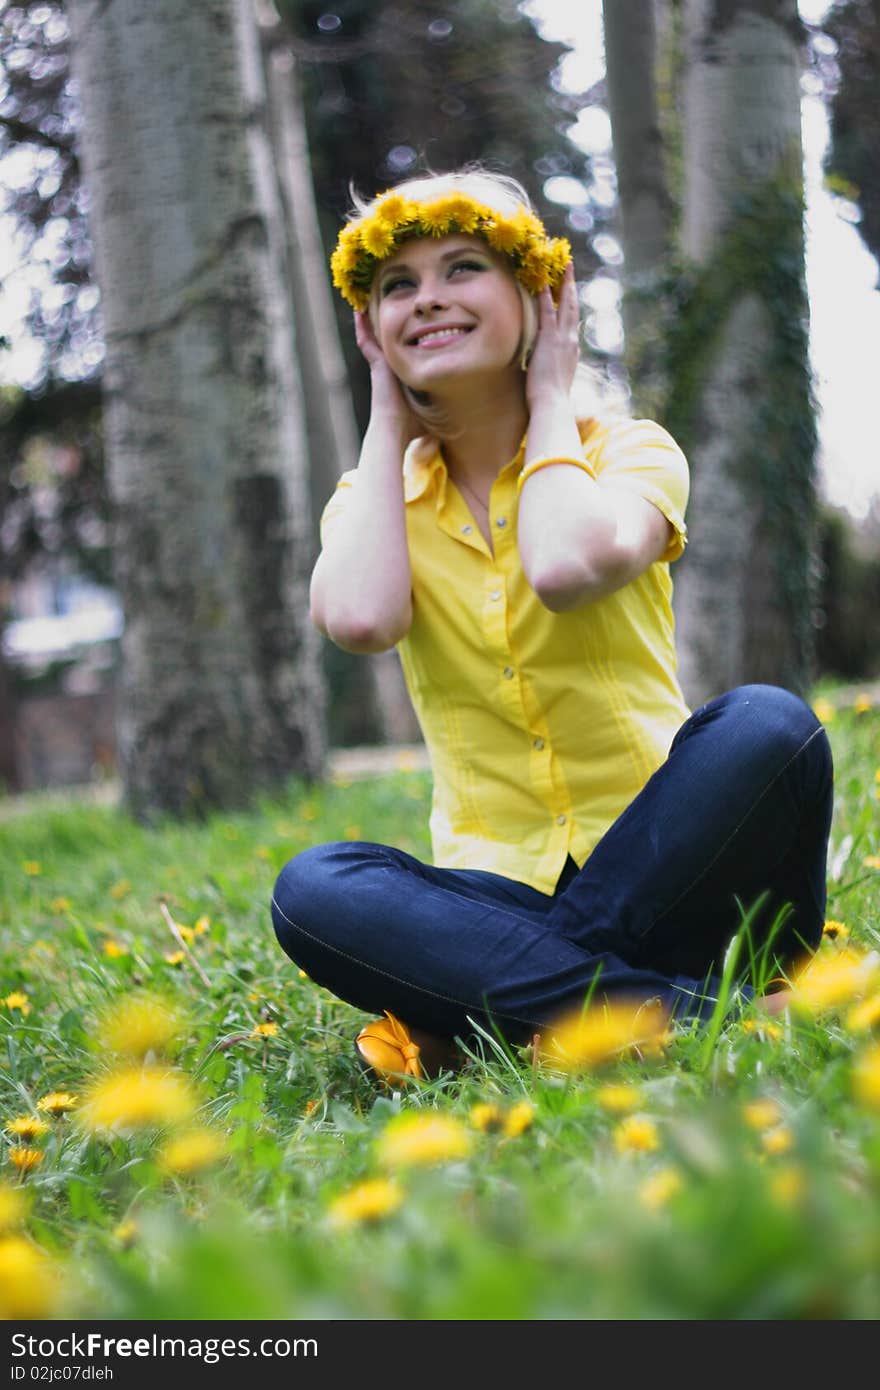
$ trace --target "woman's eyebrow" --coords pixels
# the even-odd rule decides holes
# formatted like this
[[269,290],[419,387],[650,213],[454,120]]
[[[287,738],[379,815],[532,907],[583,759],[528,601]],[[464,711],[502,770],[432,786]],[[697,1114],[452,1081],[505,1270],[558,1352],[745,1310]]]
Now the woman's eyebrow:
[[[442,253],[440,258],[443,263],[463,254],[476,255],[485,254],[480,247],[471,247],[465,243],[446,252]],[[379,272],[379,282],[388,275],[400,272],[413,273],[411,268],[406,262],[394,261],[393,263],[384,265]]]

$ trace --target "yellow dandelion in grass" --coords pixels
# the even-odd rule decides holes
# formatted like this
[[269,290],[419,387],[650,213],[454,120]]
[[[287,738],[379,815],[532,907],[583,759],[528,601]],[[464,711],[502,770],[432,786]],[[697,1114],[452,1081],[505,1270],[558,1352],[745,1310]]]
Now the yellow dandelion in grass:
[[636,1085],[619,1084],[621,1085],[607,1085],[599,1088],[596,1092],[596,1100],[601,1107],[611,1112],[624,1113],[637,1109],[642,1100],[642,1090]]
[[335,1228],[345,1228],[366,1224],[375,1224],[386,1218],[399,1208],[403,1200],[403,1192],[394,1181],[383,1179],[373,1179],[362,1182],[333,1200],[327,1209],[330,1222]]
[[853,1007],[846,1016],[846,1025],[852,1032],[863,1032],[874,1028],[880,1021],[880,991],[865,999]]
[[27,1214],[28,1205],[20,1188],[11,1186],[4,1182],[0,1181],[0,1234],[5,1233],[22,1224]]
[[20,1012],[22,1017],[26,1017],[31,1011],[31,1005],[27,995],[21,991],[13,991],[0,1001],[10,1010]]
[[764,1150],[768,1155],[775,1156],[787,1153],[791,1150],[794,1144],[794,1137],[791,1130],[784,1126],[779,1127],[765,1131],[761,1137],[761,1143]]
[[279,1030],[277,1022],[271,1021],[258,1023],[252,1031],[251,1037],[277,1037]]
[[54,1266],[47,1256],[27,1239],[16,1234],[0,1239],[0,1318],[9,1320],[42,1319],[51,1315],[60,1291],[60,1284]]
[[844,941],[850,936],[850,929],[844,922],[834,919],[828,919],[824,922],[823,929],[823,937],[827,938],[833,941]]
[[49,1131],[51,1127],[47,1122],[35,1116],[22,1116],[14,1119],[7,1124],[6,1130],[18,1140],[28,1142],[38,1138]]
[[652,1152],[659,1148],[660,1143],[659,1134],[656,1124],[647,1117],[632,1114],[619,1123],[613,1133],[614,1144],[618,1152]]
[[863,866],[873,869],[880,869],[880,855],[868,855],[863,860]]
[[102,1049],[124,1056],[143,1058],[150,1052],[162,1050],[180,1034],[183,1024],[181,1012],[157,995],[130,995],[113,1004],[98,1020],[97,1037]]
[[789,1163],[778,1167],[772,1173],[769,1184],[769,1190],[772,1197],[779,1205],[787,1207],[797,1205],[803,1200],[807,1191],[807,1180],[805,1170],[798,1165]]
[[784,1037],[784,1029],[779,1025],[764,1019],[744,1019],[741,1024],[742,1031],[746,1033],[757,1033],[760,1037],[772,1040],[778,1040]]
[[880,975],[880,959],[877,955],[847,946],[829,955],[818,952],[794,977],[791,1002],[793,1009],[814,1013],[848,1003],[864,995]]
[[114,939],[110,938],[104,942],[102,950],[105,956],[112,959],[123,957],[128,955],[128,947]]
[[834,720],[836,713],[835,707],[828,698],[820,697],[813,703],[812,708],[815,715],[822,723],[827,725]]
[[69,898],[62,896],[57,896],[50,900],[50,908],[53,912],[60,913],[65,913],[71,910],[72,904]]
[[518,1137],[531,1127],[534,1122],[535,1108],[527,1101],[523,1100],[513,1105],[508,1111],[504,1119],[503,1126],[505,1136],[511,1138]]
[[176,967],[183,963],[185,959],[185,954],[183,950],[166,953],[162,956],[164,960],[169,966]]
[[137,1128],[180,1122],[189,1118],[195,1109],[196,1099],[188,1082],[181,1074],[167,1071],[157,1067],[130,1068],[113,1074],[97,1082],[83,1099],[81,1121],[90,1131]]
[[8,1150],[8,1160],[23,1174],[31,1171],[41,1163],[45,1156],[44,1151],[33,1147],[15,1146]]
[[56,1117],[60,1116],[74,1108],[78,1101],[78,1095],[65,1091],[48,1093],[37,1100],[37,1108]]
[[110,897],[116,901],[120,901],[130,894],[132,890],[132,883],[127,879],[123,878],[114,883],[109,890]]
[[225,1136],[206,1128],[198,1128],[183,1133],[168,1141],[159,1152],[158,1161],[161,1168],[169,1174],[184,1176],[200,1170],[218,1161],[226,1153],[227,1143]]
[[542,1050],[547,1058],[568,1069],[601,1065],[635,1050],[657,1051],[667,1036],[668,1013],[653,1001],[645,1003],[608,1003],[593,1006],[566,1019],[553,1028],[542,1045]]
[[196,920],[192,928],[193,934],[197,937],[206,934],[210,931],[211,923],[210,918],[206,915],[201,915]]
[[638,1197],[641,1204],[651,1210],[655,1210],[663,1206],[683,1188],[683,1177],[678,1169],[670,1166],[659,1170],[641,1184],[638,1190]]
[[767,1130],[780,1122],[782,1118],[782,1109],[778,1102],[770,1098],[761,1098],[743,1105],[743,1116],[747,1125],[757,1130]]
[[178,931],[181,937],[187,944],[191,944],[195,938],[194,929],[187,925],[177,924]]
[[871,710],[872,706],[872,702],[869,696],[864,693],[860,693],[855,699],[853,703],[853,711],[857,714],[862,714]]
[[853,1090],[858,1101],[871,1109],[880,1110],[880,1043],[875,1043],[860,1054],[855,1060],[852,1073]]
[[116,1226],[113,1231],[113,1238],[125,1249],[130,1249],[135,1243],[140,1233],[140,1229],[135,1219],[127,1219]]
[[393,1118],[377,1141],[377,1151],[380,1162],[388,1167],[427,1165],[464,1158],[470,1152],[471,1141],[465,1126],[456,1118],[437,1113],[416,1113],[408,1112]]
[[351,841],[356,841],[362,838],[362,829],[360,825],[352,824],[344,828],[344,839]]
[[482,1132],[500,1131],[503,1127],[505,1120],[505,1111],[500,1105],[490,1102],[481,1102],[474,1105],[469,1112],[469,1121],[474,1128]]
[[22,862],[21,868],[25,875],[29,877],[39,877],[42,873],[42,866],[39,860],[26,860]]

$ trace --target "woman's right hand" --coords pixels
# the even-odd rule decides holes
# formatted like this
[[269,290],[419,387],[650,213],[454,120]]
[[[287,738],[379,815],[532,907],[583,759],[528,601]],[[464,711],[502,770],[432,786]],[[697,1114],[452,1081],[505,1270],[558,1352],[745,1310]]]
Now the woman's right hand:
[[371,415],[396,422],[402,431],[405,444],[426,432],[425,427],[412,410],[399,380],[392,371],[377,340],[366,311],[354,314],[356,343],[369,365],[371,376]]

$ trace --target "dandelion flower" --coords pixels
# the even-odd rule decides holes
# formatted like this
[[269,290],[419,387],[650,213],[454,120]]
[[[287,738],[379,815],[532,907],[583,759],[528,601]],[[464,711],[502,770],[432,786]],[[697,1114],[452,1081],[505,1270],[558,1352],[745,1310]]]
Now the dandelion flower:
[[79,1096],[65,1091],[49,1093],[38,1099],[37,1104],[38,1109],[57,1117],[75,1107]]
[[51,1314],[59,1289],[52,1264],[43,1252],[22,1236],[12,1235],[0,1240],[0,1317],[10,1320],[43,1319]]
[[132,883],[127,879],[123,878],[114,883],[109,890],[110,897],[116,901],[120,901],[126,897],[132,890]]
[[440,1114],[405,1113],[393,1119],[380,1137],[377,1145],[379,1159],[386,1166],[426,1165],[463,1158],[469,1153],[471,1145],[470,1138],[463,1124],[453,1117]]
[[642,1093],[640,1088],[634,1085],[618,1084],[620,1085],[607,1085],[599,1088],[596,1093],[596,1100],[602,1108],[612,1112],[623,1113],[637,1109],[642,1099]]
[[32,1116],[24,1116],[13,1119],[6,1127],[8,1132],[20,1141],[29,1142],[49,1131],[50,1127],[48,1123],[38,1117]]
[[0,1234],[7,1232],[23,1222],[27,1212],[27,1203],[20,1189],[0,1181]]
[[167,1142],[159,1153],[158,1160],[161,1167],[168,1173],[178,1175],[187,1175],[210,1165],[222,1157],[226,1150],[226,1140],[224,1136],[214,1131],[204,1128],[199,1128],[183,1133]]
[[490,1102],[482,1102],[476,1104],[470,1109],[469,1118],[471,1125],[476,1129],[483,1132],[497,1131],[503,1127],[505,1122],[505,1114],[501,1106]]
[[128,953],[128,947],[112,938],[106,940],[103,946],[103,953],[109,958],[114,959],[126,956]]
[[192,931],[195,936],[200,936],[209,932],[210,928],[210,918],[206,915],[200,915],[193,925]]
[[153,1067],[127,1069],[113,1074],[95,1084],[83,1102],[82,1121],[92,1131],[116,1128],[126,1129],[177,1122],[189,1118],[195,1107],[195,1098],[184,1076]]
[[774,1156],[789,1152],[794,1145],[794,1137],[790,1129],[784,1126],[780,1126],[774,1129],[770,1129],[762,1134],[761,1142],[764,1149],[767,1154]]
[[277,1037],[279,1030],[277,1022],[271,1021],[258,1023],[253,1029],[251,1036],[256,1037]]
[[179,1034],[182,1024],[181,1014],[160,998],[152,995],[133,995],[123,999],[104,1014],[99,1023],[98,1035],[104,1048],[116,1054],[141,1058],[151,1051],[161,1050]]
[[743,1115],[746,1122],[750,1127],[759,1130],[766,1130],[779,1123],[782,1117],[782,1111],[780,1106],[775,1100],[768,1098],[762,1098],[746,1104],[743,1108]]
[[863,1104],[875,1110],[880,1110],[880,1042],[873,1045],[859,1055],[855,1061],[852,1074],[853,1088],[857,1099]]
[[848,946],[829,956],[820,954],[811,958],[795,977],[792,992],[792,1006],[803,1011],[816,1012],[843,1004],[862,996],[877,977],[879,961],[877,956]]
[[773,1172],[769,1186],[770,1194],[779,1205],[788,1207],[798,1204],[806,1194],[807,1186],[806,1176],[803,1168],[795,1164],[787,1164],[781,1166]]
[[651,1004],[608,1003],[592,1007],[561,1022],[548,1036],[544,1051],[550,1059],[569,1069],[601,1065],[636,1048],[657,1046],[666,1033],[668,1022],[667,1012]]
[[849,1012],[846,1019],[846,1025],[852,1032],[861,1032],[868,1031],[880,1022],[880,992],[872,995],[854,1006]]
[[675,1168],[670,1166],[659,1170],[639,1186],[638,1197],[642,1205],[652,1210],[658,1209],[667,1203],[683,1186],[683,1179],[681,1173]]
[[863,860],[863,866],[874,869],[880,869],[880,855],[868,855]]
[[113,1233],[113,1237],[123,1248],[128,1249],[132,1247],[136,1241],[139,1235],[139,1227],[136,1221],[132,1219],[128,1219],[115,1226]]
[[615,1146],[620,1153],[632,1151],[647,1152],[656,1151],[660,1142],[657,1127],[653,1121],[644,1116],[630,1115],[615,1128],[613,1135]]
[[41,876],[42,871],[42,866],[40,862],[36,860],[26,860],[21,865],[22,869],[26,876],[33,877]]
[[21,1012],[22,1017],[26,1017],[31,1011],[31,1005],[27,995],[21,991],[13,991],[4,998],[1,1002],[5,1004],[8,1009]]
[[30,1172],[42,1162],[45,1156],[44,1151],[36,1148],[14,1146],[9,1149],[8,1154],[9,1161],[22,1173]]
[[53,912],[60,913],[64,913],[70,910],[72,905],[70,899],[64,896],[56,896],[50,902],[50,908]]
[[864,693],[860,693],[855,699],[853,703],[853,709],[856,714],[862,714],[871,710],[872,706],[872,702],[869,696]]
[[812,707],[814,713],[820,722],[827,725],[834,720],[836,713],[835,707],[827,698],[821,697],[814,702]]
[[383,1179],[373,1179],[361,1183],[336,1198],[329,1206],[328,1213],[331,1224],[339,1229],[364,1224],[375,1224],[393,1213],[403,1202],[403,1193],[394,1181]]
[[784,1029],[779,1025],[764,1019],[743,1019],[741,1026],[743,1031],[747,1033],[756,1032],[762,1037],[772,1040],[778,1040],[784,1036]]
[[172,966],[178,966],[184,962],[185,954],[183,950],[176,951],[164,954],[164,959],[166,963]]
[[847,925],[841,921],[834,919],[828,919],[824,922],[823,931],[823,936],[829,938],[834,941],[844,941],[849,937],[850,931]]
[[535,1112],[534,1107],[527,1101],[523,1100],[512,1106],[505,1116],[503,1126],[505,1135],[509,1138],[518,1137],[533,1125]]

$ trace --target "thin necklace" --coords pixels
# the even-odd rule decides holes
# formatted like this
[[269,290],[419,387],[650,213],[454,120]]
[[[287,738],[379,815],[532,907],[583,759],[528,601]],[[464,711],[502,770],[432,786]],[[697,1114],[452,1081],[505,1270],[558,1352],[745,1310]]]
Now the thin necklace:
[[457,487],[463,488],[470,496],[488,516],[489,510],[488,502],[484,502],[469,486],[462,478],[455,479]]

